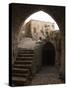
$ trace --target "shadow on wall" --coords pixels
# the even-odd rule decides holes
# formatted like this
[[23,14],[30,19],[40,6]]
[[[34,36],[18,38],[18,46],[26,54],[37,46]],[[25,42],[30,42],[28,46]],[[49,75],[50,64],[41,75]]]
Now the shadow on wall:
[[48,65],[54,66],[55,64],[55,49],[54,45],[50,42],[47,42],[44,46],[43,44],[42,53],[42,64],[43,66]]

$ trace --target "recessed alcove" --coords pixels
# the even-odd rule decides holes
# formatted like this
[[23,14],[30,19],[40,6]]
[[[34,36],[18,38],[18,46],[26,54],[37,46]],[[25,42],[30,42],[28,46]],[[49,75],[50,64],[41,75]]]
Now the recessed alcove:
[[55,64],[55,55],[56,51],[55,53],[55,48],[53,44],[49,42],[47,42],[47,43],[43,45],[42,50],[42,65],[45,66],[54,66]]

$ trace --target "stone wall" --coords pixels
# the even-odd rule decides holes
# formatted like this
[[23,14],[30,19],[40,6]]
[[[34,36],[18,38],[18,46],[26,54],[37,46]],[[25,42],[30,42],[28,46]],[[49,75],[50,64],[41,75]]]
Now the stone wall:
[[30,20],[27,24],[26,22],[25,28],[26,26],[26,35],[33,38],[33,39],[37,40],[41,37],[43,39],[47,38],[46,37],[47,32],[49,35],[50,33],[50,31],[54,31],[54,23],[41,21],[37,20]]
[[[62,32],[58,31],[51,31],[48,35],[47,34],[45,39],[44,37],[44,40],[46,40],[50,42],[54,45],[55,49],[56,56],[55,61],[55,65],[59,71],[59,72],[63,72],[64,70],[64,68],[65,64],[63,63],[65,63],[64,58],[65,60],[64,55],[65,57],[64,52],[64,35],[60,33]],[[24,38],[28,38],[27,37],[31,38],[31,39],[33,43],[33,38],[34,34],[32,33],[31,32],[32,29],[30,25],[29,26],[29,22],[25,27],[26,28],[22,28],[22,31],[20,28],[19,32],[13,32],[12,37],[12,45],[13,49],[12,47],[13,51],[12,49],[13,53],[13,58],[14,56],[13,60],[14,59],[16,55],[17,46],[21,41],[22,43],[21,47],[23,48],[22,45],[23,47],[23,42]],[[34,51],[35,49],[35,55],[32,69],[33,71],[34,74],[40,67],[41,65],[41,59],[42,61],[41,56],[41,49],[42,49],[41,45],[37,46],[37,45],[35,42],[36,45],[33,46],[35,46]],[[34,37],[36,41],[37,42],[39,41],[35,38],[37,37]],[[25,31],[25,35],[24,32],[23,31]],[[32,47],[32,44],[30,44],[31,45]],[[39,30],[38,28],[37,30]],[[43,37],[42,39],[43,41]],[[34,28],[34,25],[33,26]]]
[[62,33],[61,40],[61,54],[60,59],[61,57],[60,66],[60,71],[61,73],[65,73],[65,42],[64,35]]
[[34,50],[34,60],[33,58],[34,62],[33,60],[32,72],[34,74],[39,71],[42,65],[42,46],[40,45],[36,45],[35,49]]

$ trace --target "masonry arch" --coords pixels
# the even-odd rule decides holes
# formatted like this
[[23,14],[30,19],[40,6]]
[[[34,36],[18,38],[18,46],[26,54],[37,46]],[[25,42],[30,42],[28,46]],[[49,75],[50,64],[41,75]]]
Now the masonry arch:
[[24,25],[30,21],[31,20],[37,20],[41,21],[54,23],[55,29],[55,30],[59,30],[59,27],[57,23],[51,15],[44,11],[40,10],[38,11],[37,11],[33,13],[30,15],[28,15],[30,16],[25,19],[27,20],[25,20],[23,25]]
[[[19,35],[20,36],[24,36],[25,30],[25,25],[31,20],[37,20],[47,22],[51,22],[52,23],[54,28],[56,28],[53,30],[59,30],[59,27],[57,23],[50,14],[44,11],[40,10],[38,11],[37,11],[31,14],[25,19],[24,23],[22,23],[21,28]],[[32,33],[33,35],[33,31],[31,31]],[[34,28],[35,28],[35,27],[34,26]],[[27,30],[26,29],[26,31],[27,31]],[[23,35],[20,35],[21,34]]]
[[[21,29],[22,25],[27,18],[34,13],[35,13],[41,10],[49,14],[57,23],[60,29],[60,31],[63,31],[64,33],[65,27],[64,29],[65,25],[65,22],[64,24],[65,20],[65,15],[64,10],[65,12],[64,7],[51,6],[45,5],[46,6],[42,5],[30,5],[32,4],[26,5],[27,4],[21,5],[17,4],[14,6],[13,4],[14,9],[13,7],[12,14],[13,14],[12,19],[12,31],[16,33],[18,36],[18,32],[22,30]],[[60,12],[59,13],[59,11],[60,11]],[[60,18],[60,16],[61,16],[61,17]]]

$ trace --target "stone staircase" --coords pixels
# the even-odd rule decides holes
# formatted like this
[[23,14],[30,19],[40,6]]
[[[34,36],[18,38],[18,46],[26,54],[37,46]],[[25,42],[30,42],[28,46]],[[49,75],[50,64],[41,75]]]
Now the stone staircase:
[[32,50],[22,49],[18,49],[18,51],[15,62],[14,63],[12,71],[12,80],[13,86],[18,86],[29,85],[31,83],[32,77],[32,69],[31,71],[32,67],[32,64],[34,55],[34,51]]

